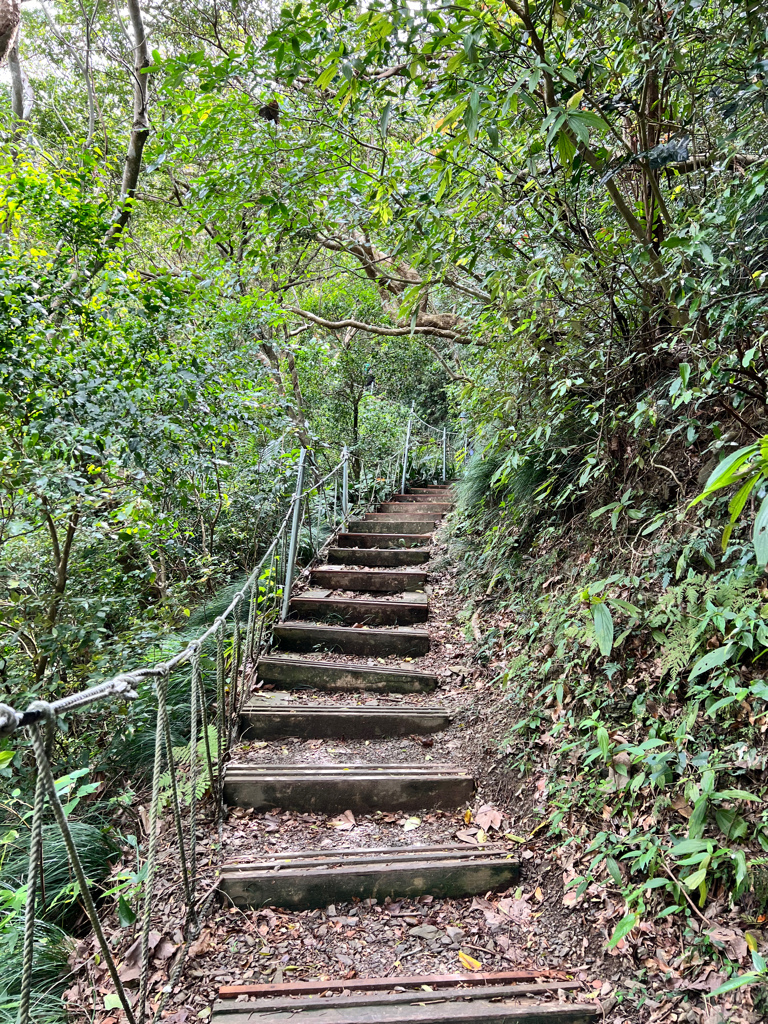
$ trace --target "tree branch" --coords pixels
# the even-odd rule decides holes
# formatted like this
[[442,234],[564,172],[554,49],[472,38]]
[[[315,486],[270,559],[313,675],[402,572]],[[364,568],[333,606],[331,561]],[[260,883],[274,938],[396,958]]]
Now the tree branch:
[[470,344],[472,339],[454,330],[428,326],[388,327],[370,324],[351,319],[332,321],[319,317],[314,314],[296,307],[286,306],[286,310],[329,330],[342,330],[350,328],[382,336],[396,337],[420,334],[437,337],[446,338],[461,344]]

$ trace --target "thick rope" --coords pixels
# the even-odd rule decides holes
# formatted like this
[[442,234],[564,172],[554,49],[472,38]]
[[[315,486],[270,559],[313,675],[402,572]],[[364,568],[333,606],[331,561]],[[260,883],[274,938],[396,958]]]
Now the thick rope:
[[141,971],[139,997],[139,1024],[144,1024],[146,1017],[146,1009],[149,974],[149,942],[157,842],[157,827],[162,756],[164,740],[163,713],[169,676],[166,672],[157,683],[158,711],[156,727],[152,790],[149,819],[149,831],[141,941]]
[[178,792],[175,763],[173,754],[172,737],[166,702],[159,703],[158,715],[162,722],[166,753],[166,763],[170,780],[173,816],[175,823],[183,888],[186,902],[189,908],[192,901],[185,849],[184,834]]
[[[69,827],[65,812],[56,790],[55,782],[47,755],[43,738],[38,725],[31,725],[30,733],[40,775],[43,780],[50,804],[62,835],[79,888],[81,898],[93,929],[117,994],[130,1024],[136,1024],[134,1014],[120,978],[91,896],[88,881]],[[20,1020],[25,1024],[29,1017],[22,1018],[20,1010]]]
[[218,805],[221,806],[223,782],[223,774],[221,770],[223,759],[225,700],[224,643],[224,623],[220,618],[217,625],[216,636],[217,651],[216,656],[216,677],[217,711],[216,727],[217,733],[218,791]]
[[199,650],[193,656],[190,675],[190,765],[189,769],[190,791],[190,845],[189,890],[190,898],[193,902],[195,898],[197,875],[197,851],[196,846],[198,763],[197,753],[198,719],[198,700],[197,675],[200,670],[200,654]]
[[[42,773],[38,768],[35,790],[29,852],[29,860],[26,881],[27,888],[25,909],[22,974],[19,1013],[19,1024],[29,1024],[31,988],[34,954],[34,935],[35,929],[37,888],[42,840],[42,825],[45,797],[45,785]],[[38,729],[34,725],[29,729]]]

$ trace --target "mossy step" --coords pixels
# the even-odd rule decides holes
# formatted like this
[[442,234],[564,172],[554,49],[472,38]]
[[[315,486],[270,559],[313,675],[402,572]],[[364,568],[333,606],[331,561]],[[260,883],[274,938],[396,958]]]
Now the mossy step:
[[392,599],[337,598],[330,596],[323,596],[325,592],[321,591],[295,597],[290,600],[289,609],[292,617],[307,618],[314,620],[338,620],[347,623],[358,623],[376,625],[409,625],[426,622],[428,615],[428,607],[426,595],[417,593],[407,593]]
[[424,546],[429,543],[429,538],[420,533],[410,532],[391,533],[354,532],[352,533],[339,533],[336,543],[340,547],[367,548],[396,549],[405,550],[412,548],[418,548],[422,550],[427,550]]
[[378,508],[380,512],[389,513],[402,513],[404,509],[408,509],[408,514],[414,514],[418,513],[433,514],[438,518],[440,518],[454,507],[453,503],[445,502],[427,502],[412,500],[403,499],[405,500],[391,499],[380,504]]
[[436,688],[439,678],[434,674],[413,669],[378,665],[369,665],[344,662],[320,661],[290,657],[269,656],[260,658],[257,667],[258,680],[280,688],[315,688],[331,692],[342,691],[362,691],[403,693],[430,692]]
[[287,700],[283,697],[262,697],[253,698],[244,708],[241,717],[241,734],[244,739],[271,740],[297,736],[303,739],[318,738],[339,738],[368,740],[440,732],[450,725],[451,715],[439,707],[344,706],[316,701]]
[[362,628],[299,622],[284,622],[276,625],[273,630],[273,637],[281,648],[300,652],[329,651],[350,655],[370,657],[406,656],[417,657],[428,653],[430,646],[428,631],[403,628],[388,629]]
[[427,574],[424,570],[383,571],[371,571],[359,569],[340,569],[323,566],[311,571],[311,583],[334,590],[355,590],[369,592],[397,593],[404,591],[413,591],[426,586]]
[[401,505],[394,511],[384,511],[368,512],[364,514],[363,521],[381,521],[418,522],[427,522],[438,523],[442,517],[442,513],[403,510],[408,506]]
[[[433,517],[423,520],[403,518],[399,517],[392,519],[374,513],[369,515],[378,516],[378,519],[371,519],[351,520],[348,524],[348,533],[357,534],[366,534],[425,535],[433,533],[436,521]],[[339,535],[339,541],[344,535],[343,533]]]
[[396,567],[425,564],[430,558],[430,551],[425,548],[353,548],[331,547],[328,552],[328,559],[330,563],[376,567]]
[[228,897],[240,907],[267,905],[286,908],[310,908],[357,899],[411,898],[425,894],[441,898],[458,898],[508,887],[519,879],[519,863],[502,847],[494,846],[482,850],[458,844],[435,846],[304,851],[266,855],[257,860],[224,864],[221,870],[221,886]]
[[337,813],[348,809],[355,813],[369,813],[373,811],[414,811],[426,808],[453,810],[472,801],[475,787],[474,779],[461,768],[443,765],[405,764],[386,765],[370,764],[345,764],[267,765],[230,763],[227,767],[224,782],[224,798],[227,804],[264,811],[276,807],[301,813]]

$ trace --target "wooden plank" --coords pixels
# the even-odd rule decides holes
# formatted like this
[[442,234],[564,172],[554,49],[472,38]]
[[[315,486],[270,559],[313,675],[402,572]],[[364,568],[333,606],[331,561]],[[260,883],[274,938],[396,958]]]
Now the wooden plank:
[[425,586],[428,574],[422,570],[409,569],[398,571],[373,571],[361,569],[340,569],[323,566],[312,570],[311,577],[312,582],[332,590],[355,590],[373,592],[395,593],[407,590],[416,590]]
[[389,513],[402,513],[407,510],[407,514],[433,514],[436,518],[440,518],[448,512],[454,507],[452,503],[446,502],[422,502],[413,500],[411,501],[395,501],[381,502],[378,508],[378,512]]
[[376,567],[394,567],[423,564],[429,561],[430,553],[428,549],[418,548],[405,549],[393,548],[353,548],[331,547],[328,552],[328,562],[337,564],[358,565]]
[[386,522],[390,521],[415,522],[430,522],[437,523],[443,515],[430,510],[411,510],[405,506],[401,505],[396,507],[394,511],[383,510],[367,512],[362,517],[364,521],[374,522],[379,521]]
[[[366,514],[366,518],[361,520],[351,520],[348,524],[348,532],[356,534],[363,533],[409,535],[422,535],[420,543],[424,543],[424,536],[432,533],[435,528],[435,524],[431,516],[428,520],[410,520],[400,517],[393,519],[386,518],[386,521],[369,519],[367,515],[379,515],[377,514]],[[345,535],[340,533],[339,539]]]
[[349,691],[358,690],[392,692],[430,692],[437,686],[438,678],[435,674],[408,668],[338,662],[329,662],[290,657],[268,656],[260,659],[257,666],[259,680],[283,688],[308,687],[332,691]]
[[337,705],[302,705],[294,702],[290,707],[271,706],[268,701],[253,702],[245,706],[240,717],[242,739],[270,740],[298,736],[304,739],[319,738],[375,739],[395,736],[422,735],[441,731],[449,726],[452,717],[441,709],[366,707],[344,708]]
[[219,884],[228,897],[238,906],[271,906],[302,909],[358,899],[413,898],[428,893],[438,898],[457,898],[507,888],[519,879],[520,869],[517,861],[505,854],[493,856],[477,850],[471,855],[457,851],[453,853],[431,852],[429,847],[418,852],[406,849],[396,851],[397,856],[367,858],[351,856],[308,865],[297,856],[295,864],[280,864],[275,860],[253,865],[223,865]]
[[[442,1001],[423,1000],[406,1004],[349,1005],[349,999],[335,1006],[326,1005],[328,1000],[318,1000],[317,1004],[302,1011],[302,1020],[307,1020],[309,1024],[589,1024],[602,1016],[594,1005],[536,1002],[535,998],[515,997],[501,1000],[485,999],[447,1000],[444,993]],[[296,1009],[288,1007],[274,1010],[241,1004],[226,1008],[221,1004],[217,1004],[212,1020],[213,1024],[279,1024],[296,1021]]]
[[408,531],[390,534],[353,532],[355,533],[340,533],[337,538],[338,547],[371,548],[393,548],[400,549],[417,548],[423,550],[425,545],[429,543],[429,538],[421,534],[412,533]]
[[[340,1005],[344,1007],[380,1007],[386,1012],[387,1008],[401,1004],[410,1005],[417,1003],[443,1003],[447,1001],[476,1000],[487,998],[506,999],[523,999],[537,996],[554,994],[558,991],[576,991],[584,988],[580,982],[560,982],[532,981],[525,984],[496,984],[472,986],[456,989],[445,989],[434,991],[413,991],[407,992],[377,991],[341,996],[326,996],[321,1003],[326,1008]],[[294,998],[276,995],[262,997],[251,1005],[251,1009],[289,1009],[299,1012],[311,1011],[318,1004],[318,1000],[309,996]],[[401,986],[398,978],[385,979],[390,990]],[[320,992],[333,991],[332,986],[327,985]],[[234,997],[224,995],[221,988],[219,994],[222,999]],[[355,993],[355,989],[344,990]]]
[[573,988],[577,984],[569,981],[567,972],[546,970],[534,971],[519,970],[515,971],[463,973],[344,979],[300,981],[271,984],[226,985],[219,988],[219,998],[232,998],[238,995],[260,996],[299,995],[309,995],[338,990],[345,991],[366,992],[389,991],[395,987],[420,989],[425,985],[435,989],[447,989],[466,986],[471,988],[487,985],[498,985],[555,978],[567,983],[565,987]]
[[376,810],[414,811],[426,808],[454,809],[469,802],[473,797],[475,785],[471,775],[430,765],[427,770],[421,766],[403,765],[391,770],[374,766],[349,765],[328,766],[301,766],[294,770],[289,766],[260,767],[255,765],[241,766],[229,765],[225,776],[224,795],[227,804],[263,810],[280,807],[286,810],[301,812],[338,813],[348,809],[355,813],[366,813]]
[[384,600],[353,598],[320,597],[310,594],[291,598],[289,608],[292,616],[319,620],[329,619],[340,620],[347,623],[358,623],[378,625],[411,625],[428,621],[428,605],[422,602],[414,603],[402,599]]
[[379,657],[394,656],[418,656],[428,653],[430,646],[428,631],[402,628],[396,629],[358,629],[342,626],[285,622],[274,626],[273,636],[279,646],[285,649],[303,652],[326,650],[350,655]]

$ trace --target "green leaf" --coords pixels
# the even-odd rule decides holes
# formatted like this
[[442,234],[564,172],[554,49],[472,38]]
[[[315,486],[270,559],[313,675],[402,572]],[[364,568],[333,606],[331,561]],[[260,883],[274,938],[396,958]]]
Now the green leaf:
[[642,616],[642,611],[636,606],[622,599],[614,598],[607,598],[606,601],[613,607],[615,607],[628,614],[638,617]]
[[606,866],[613,880],[617,886],[623,886],[623,881],[622,876],[618,864],[614,858],[608,856],[606,859]]
[[759,472],[750,476],[731,499],[728,506],[732,524],[738,518],[748,498],[754,487],[758,486],[763,474]]
[[753,455],[758,452],[758,445],[754,444],[740,449],[733,453],[719,464],[709,477],[701,494],[691,502],[691,507],[696,504],[715,491],[731,484],[736,478],[736,471]]
[[717,791],[713,796],[718,799],[741,800],[760,802],[760,797],[747,791],[739,789],[727,789],[725,790]]
[[749,972],[731,978],[713,991],[708,994],[710,998],[729,992],[744,986],[754,984],[761,980],[761,976],[753,972]]
[[315,85],[320,89],[326,89],[330,84],[336,75],[338,68],[337,62],[333,62],[319,75],[315,81]]
[[768,563],[768,495],[762,502],[754,523],[753,536],[753,543],[756,555],[758,565],[763,569]]
[[614,632],[614,626],[611,614],[605,602],[600,602],[592,605],[592,612],[596,637],[601,654],[606,657],[610,654],[613,646]]
[[7,767],[13,759],[15,751],[11,750],[0,751],[0,769]]
[[605,727],[599,726],[596,733],[597,742],[604,759],[607,762],[610,756],[610,737]]
[[694,665],[689,675],[689,681],[709,671],[714,668],[722,666],[730,657],[733,652],[735,645],[730,643],[709,652],[697,661]]
[[115,993],[110,993],[104,996],[104,1006],[106,1010],[122,1009],[122,1003],[119,995]]
[[639,922],[639,917],[637,913],[626,914],[617,925],[608,944],[608,948],[614,948],[622,938],[629,934],[632,930]]
[[120,895],[118,902],[118,916],[120,927],[128,927],[135,923],[137,916],[123,895]]
[[706,815],[709,799],[705,794],[695,801],[693,812],[689,820],[688,834],[690,839],[699,839],[703,832],[706,821]]
[[697,888],[705,881],[708,867],[703,867],[694,872],[685,879],[684,880],[685,886],[692,890]]
[[390,100],[385,106],[380,117],[379,126],[382,137],[386,137],[387,132],[390,121],[392,110],[392,104]]
[[686,839],[675,845],[669,852],[676,857],[704,851],[709,848],[709,844],[702,840]]

